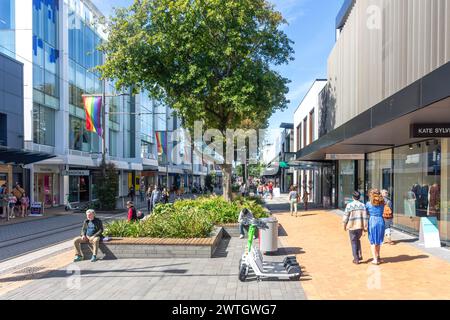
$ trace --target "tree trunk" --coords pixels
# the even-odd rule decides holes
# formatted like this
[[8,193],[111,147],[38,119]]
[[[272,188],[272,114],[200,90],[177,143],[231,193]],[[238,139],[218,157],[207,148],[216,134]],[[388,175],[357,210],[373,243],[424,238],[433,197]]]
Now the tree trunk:
[[232,174],[232,165],[230,164],[224,164],[222,165],[221,166],[222,172],[222,176],[223,196],[226,201],[231,202],[232,198],[232,186],[231,182]]

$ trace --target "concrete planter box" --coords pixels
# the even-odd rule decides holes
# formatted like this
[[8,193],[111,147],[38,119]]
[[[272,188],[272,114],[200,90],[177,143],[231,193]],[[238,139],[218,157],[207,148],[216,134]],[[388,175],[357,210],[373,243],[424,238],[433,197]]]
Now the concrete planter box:
[[221,225],[224,231],[224,236],[229,237],[238,237],[240,236],[239,229],[239,223],[235,223],[231,224],[227,224]]
[[[172,239],[150,238],[114,238],[110,241],[100,243],[98,255],[98,259],[142,259],[165,258],[211,258],[218,246],[224,234],[224,229],[218,226],[213,232],[210,238],[200,239]],[[82,251],[85,259],[90,259],[93,254],[88,244],[82,244]]]

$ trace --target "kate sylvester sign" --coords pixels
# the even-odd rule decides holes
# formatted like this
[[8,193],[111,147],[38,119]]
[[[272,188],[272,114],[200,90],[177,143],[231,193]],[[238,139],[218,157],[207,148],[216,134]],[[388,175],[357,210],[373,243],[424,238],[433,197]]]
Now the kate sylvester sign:
[[411,138],[449,138],[450,136],[450,123],[448,124],[412,124],[411,127]]

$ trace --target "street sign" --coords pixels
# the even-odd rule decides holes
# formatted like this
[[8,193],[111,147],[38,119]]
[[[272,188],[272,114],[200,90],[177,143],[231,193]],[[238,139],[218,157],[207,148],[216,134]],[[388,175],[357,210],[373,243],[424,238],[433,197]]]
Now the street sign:
[[64,170],[63,172],[62,170],[62,175],[65,176],[88,176],[90,175],[90,171],[88,170]]
[[30,216],[43,216],[43,204],[40,202],[32,202],[30,206]]
[[365,155],[363,154],[326,154],[326,160],[363,160],[365,159]]
[[421,218],[420,223],[420,228],[419,243],[427,248],[440,248],[441,244],[438,225],[437,217],[427,217],[425,218]]

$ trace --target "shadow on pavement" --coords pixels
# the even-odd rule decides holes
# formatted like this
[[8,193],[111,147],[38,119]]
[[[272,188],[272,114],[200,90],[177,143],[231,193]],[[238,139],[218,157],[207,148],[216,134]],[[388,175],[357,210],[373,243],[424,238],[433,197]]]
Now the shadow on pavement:
[[292,255],[303,254],[306,252],[301,249],[303,248],[293,247],[282,247],[284,248],[279,248],[278,252],[274,253],[266,254],[268,256],[283,256]]
[[397,240],[393,241],[396,246],[396,244],[405,243],[413,243],[418,241],[420,239],[416,238],[411,238],[413,239],[407,239]]
[[287,232],[286,231],[282,225],[280,224],[279,223],[278,235],[282,237],[288,236]]
[[385,263],[397,263],[411,261],[421,259],[429,259],[430,257],[426,255],[408,256],[410,255],[399,255],[401,256],[384,258],[382,256],[381,260]]
[[225,237],[220,241],[220,242],[219,246],[216,249],[212,257],[213,259],[218,258],[226,258],[228,255],[228,247],[231,240],[231,238]]

